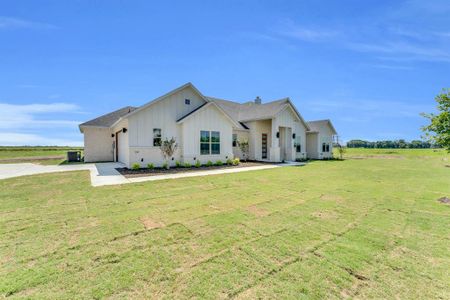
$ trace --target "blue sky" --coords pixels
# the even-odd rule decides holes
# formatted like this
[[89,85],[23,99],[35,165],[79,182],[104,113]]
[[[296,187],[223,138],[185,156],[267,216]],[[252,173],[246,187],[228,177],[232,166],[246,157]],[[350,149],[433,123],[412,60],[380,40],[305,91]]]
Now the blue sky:
[[194,83],[205,95],[240,101],[253,100],[258,94],[264,102],[289,96],[306,120],[331,118],[343,140],[358,138],[372,140],[405,138],[409,140],[421,137],[420,127],[426,123],[419,113],[434,111],[434,97],[443,87],[450,87],[450,0],[402,1],[341,0],[337,1],[57,1],[0,1],[0,145],[81,145],[82,137],[77,128],[79,123],[126,105],[141,105],[189,81]]

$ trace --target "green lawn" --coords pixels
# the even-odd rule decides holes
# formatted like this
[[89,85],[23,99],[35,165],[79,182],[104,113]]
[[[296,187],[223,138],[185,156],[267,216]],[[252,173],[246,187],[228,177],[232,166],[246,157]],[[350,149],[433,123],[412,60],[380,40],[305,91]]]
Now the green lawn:
[[74,150],[82,151],[84,148],[76,147],[61,147],[55,146],[33,147],[20,147],[0,146],[0,163],[22,163],[26,162],[50,165],[64,163],[66,159],[67,151]]
[[391,298],[409,299],[450,298],[450,205],[437,202],[438,198],[450,195],[450,156],[444,152],[423,151],[421,155],[411,151],[375,157],[352,159],[341,161],[315,161],[303,167],[289,167],[251,172],[94,188],[89,185],[89,172],[71,172],[0,180],[0,296],[63,299],[92,298],[304,298]]

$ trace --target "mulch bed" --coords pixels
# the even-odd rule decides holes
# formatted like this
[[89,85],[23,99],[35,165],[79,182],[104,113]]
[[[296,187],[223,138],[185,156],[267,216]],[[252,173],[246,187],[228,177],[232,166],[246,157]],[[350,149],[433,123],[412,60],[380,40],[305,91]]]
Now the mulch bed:
[[148,176],[154,176],[161,175],[182,173],[203,171],[212,170],[226,169],[237,168],[250,167],[257,166],[279,164],[277,163],[265,162],[253,161],[249,161],[245,162],[241,161],[239,165],[235,166],[231,165],[213,166],[207,167],[209,166],[193,167],[188,168],[184,167],[171,167],[169,170],[161,168],[147,169],[149,168],[143,168],[136,170],[125,168],[115,168],[119,173],[127,178],[143,177]]

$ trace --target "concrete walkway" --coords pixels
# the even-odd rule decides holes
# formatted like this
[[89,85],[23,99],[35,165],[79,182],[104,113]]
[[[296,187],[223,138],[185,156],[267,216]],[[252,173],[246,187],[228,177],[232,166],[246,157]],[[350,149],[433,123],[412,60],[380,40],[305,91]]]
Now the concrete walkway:
[[131,183],[171,179],[212,175],[235,173],[249,171],[269,169],[287,166],[300,166],[304,163],[293,163],[278,164],[274,165],[268,164],[266,165],[247,167],[210,170],[161,175],[150,176],[131,178],[126,178],[115,169],[124,167],[124,164],[118,163],[92,163],[68,165],[39,165],[30,163],[10,164],[0,164],[0,180],[3,179],[31,175],[59,172],[75,171],[86,170],[90,171],[91,185],[95,187],[99,186],[112,185]]

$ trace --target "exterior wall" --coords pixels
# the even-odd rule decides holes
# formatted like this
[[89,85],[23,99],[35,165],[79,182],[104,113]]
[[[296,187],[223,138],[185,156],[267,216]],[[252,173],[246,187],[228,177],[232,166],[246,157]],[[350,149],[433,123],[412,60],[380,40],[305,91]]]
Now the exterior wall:
[[[128,120],[125,119],[120,122],[115,126],[112,129],[112,133],[114,133],[118,138],[119,143],[118,148],[119,155],[118,156],[118,161],[125,164],[125,165],[129,167],[130,166],[130,162],[129,139],[129,134],[130,132],[128,126],[129,128]],[[116,151],[117,151],[115,143],[115,138],[113,138],[114,158],[115,161],[116,157]],[[122,132],[123,128],[125,128],[128,130],[126,132]]]
[[262,160],[262,134],[265,133],[268,135],[267,140],[268,146],[267,160],[270,160],[271,156],[272,126],[272,120],[262,120],[258,121],[253,121],[246,123],[247,126],[250,130],[248,135],[249,137],[249,160]]
[[307,157],[309,159],[319,159],[318,144],[318,133],[308,133],[306,137],[306,141]]
[[114,160],[113,139],[111,136],[111,130],[108,128],[98,128],[93,127],[89,128],[84,128],[84,162],[101,162],[112,161]]
[[[232,134],[237,134],[237,140],[240,141],[249,141],[249,131],[237,130],[233,130]],[[237,147],[233,147],[233,156],[238,158],[242,160],[243,159],[244,159],[242,152],[239,147],[240,146],[235,146]]]
[[[179,147],[174,157],[172,164],[177,160],[181,160],[182,147],[183,143],[182,139],[181,126],[176,123],[177,120],[205,103],[205,101],[195,92],[190,88],[186,88],[172,95],[129,117],[129,144],[130,154],[129,165],[136,162],[144,166],[151,162],[156,166],[161,166],[164,160],[159,147],[153,147],[153,128],[161,128],[162,139],[174,137],[177,142]],[[185,99],[190,99],[191,105],[185,105]]]
[[[318,146],[319,156],[321,158],[332,158],[333,144],[333,133],[330,127],[328,126],[321,126],[319,132]],[[330,145],[330,151],[328,152],[322,152],[322,143],[326,143]]]
[[[227,159],[232,159],[233,155],[232,140],[233,126],[230,120],[220,111],[213,105],[199,111],[181,124],[181,131],[184,138],[182,142],[182,161],[194,164],[198,159],[203,165],[208,161],[215,162],[220,159],[224,164]],[[200,155],[200,130],[211,131],[216,131],[220,132],[220,154],[214,155]]]
[[[306,128],[304,124],[300,121],[290,106],[287,106],[286,109],[282,110],[274,119],[272,127],[274,132],[274,139],[272,144],[275,151],[279,153],[278,157],[274,156],[273,159],[275,162],[281,160],[281,152],[279,139],[276,138],[276,132],[280,132],[280,127],[290,128],[292,130],[284,130],[285,135],[286,147],[286,151],[285,151],[287,155],[286,159],[294,161],[298,158],[306,158]],[[297,154],[295,147],[295,140],[291,137],[294,133],[300,138],[301,148],[301,152]]]

